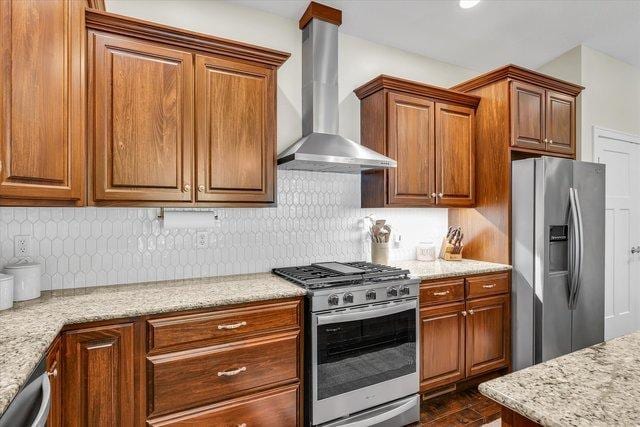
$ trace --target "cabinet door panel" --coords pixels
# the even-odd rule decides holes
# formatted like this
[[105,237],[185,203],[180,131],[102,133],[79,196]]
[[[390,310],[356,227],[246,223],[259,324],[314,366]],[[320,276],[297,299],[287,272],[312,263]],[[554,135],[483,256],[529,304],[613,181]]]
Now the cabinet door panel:
[[60,427],[62,420],[62,379],[63,375],[62,364],[62,351],[61,338],[57,337],[46,356],[46,369],[49,376],[51,391],[51,402],[50,411],[47,420],[47,427]]
[[457,206],[470,206],[474,204],[475,190],[475,113],[472,108],[436,103],[436,137],[435,141],[436,175],[436,192],[438,196],[438,205]]
[[467,301],[466,332],[466,370],[467,376],[474,375],[499,368],[508,366],[509,356],[509,336],[510,332],[509,319],[509,295],[471,300]]
[[275,81],[273,69],[213,57],[196,55],[196,110],[198,127],[197,142],[198,184],[197,200],[213,202],[259,202],[270,203],[275,201]]
[[466,305],[462,302],[424,308],[420,309],[421,329],[421,392],[458,381],[465,377],[465,353],[464,349],[465,341],[465,323],[463,313]]
[[515,81],[511,83],[511,145],[517,147],[544,151],[546,147],[544,140],[545,128],[545,93],[544,89],[528,84]]
[[67,426],[132,426],[134,422],[134,344],[133,323],[83,329],[65,333],[64,381],[63,386],[63,424]]
[[559,93],[551,91],[547,91],[546,96],[546,127],[547,151],[556,153],[571,154],[575,154],[575,98]]
[[13,199],[15,204],[81,205],[83,201],[84,177],[84,100],[82,67],[84,42],[82,25],[84,10],[83,2],[63,0],[39,1],[29,0],[0,1],[0,61],[3,65],[0,71],[0,115],[0,204],[12,204],[6,199]]
[[190,188],[191,184],[193,139],[192,86],[193,70],[191,54],[135,41],[122,37],[94,34],[93,73],[95,91],[93,100],[95,112],[93,153],[95,166],[94,185],[94,201],[191,201],[193,192]]
[[435,197],[431,196],[435,192],[434,143],[434,102],[419,98],[397,93],[388,93],[388,155],[398,162],[397,168],[388,170],[388,205],[397,205],[427,206],[435,204]]

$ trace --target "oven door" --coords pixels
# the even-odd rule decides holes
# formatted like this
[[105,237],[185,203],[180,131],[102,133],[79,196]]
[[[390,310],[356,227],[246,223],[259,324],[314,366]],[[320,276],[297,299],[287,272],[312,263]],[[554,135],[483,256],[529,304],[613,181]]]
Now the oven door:
[[418,367],[418,330],[417,299],[398,301],[328,313],[312,314],[312,349],[311,353],[312,393],[312,423],[315,425],[417,393],[419,388]]

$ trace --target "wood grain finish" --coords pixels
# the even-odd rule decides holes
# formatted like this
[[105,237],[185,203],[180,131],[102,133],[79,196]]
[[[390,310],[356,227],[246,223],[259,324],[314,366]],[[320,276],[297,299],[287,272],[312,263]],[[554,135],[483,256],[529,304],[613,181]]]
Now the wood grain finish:
[[193,66],[190,54],[118,36],[90,33],[92,60],[90,71],[94,91],[92,149],[94,171],[92,191],[94,201],[98,204],[103,201],[178,201],[191,202],[193,195],[192,187],[193,137]]
[[435,116],[435,165],[437,204],[449,206],[472,206],[475,201],[475,113],[473,108],[440,103],[436,103]]
[[465,307],[464,302],[429,307],[420,309],[421,334],[421,380],[420,391],[422,392],[456,382],[465,377],[465,318],[463,314]]
[[342,12],[338,9],[330,7],[326,5],[311,1],[299,21],[299,29],[304,29],[312,19],[317,19],[328,22],[335,25],[340,26],[342,22]]
[[84,146],[84,47],[83,26],[84,2],[75,0],[15,0],[0,2],[0,100],[0,205],[54,205],[81,206],[84,202],[85,151]]
[[510,333],[509,318],[509,295],[491,297],[469,300],[466,305],[468,315],[466,317],[466,375],[470,376],[501,368],[509,365],[509,339]]
[[282,427],[294,426],[298,424],[298,418],[297,403],[301,393],[299,384],[289,386],[232,400],[198,409],[149,420],[148,425],[152,427],[197,427],[220,426],[256,426],[261,425],[265,426]]
[[575,107],[575,98],[567,95],[551,91],[546,91],[546,127],[545,125],[547,143],[546,150],[550,152],[564,154],[575,155],[576,138]]
[[546,150],[545,133],[545,90],[537,86],[519,82],[511,82],[511,145],[517,147],[534,149],[535,150]]
[[232,309],[171,317],[165,317],[148,320],[148,347],[150,351],[170,348],[183,345],[201,345],[213,340],[224,340],[245,338],[260,333],[283,329],[299,328],[299,319],[300,301],[294,301],[236,309]]
[[47,420],[47,427],[60,427],[62,424],[62,384],[63,372],[62,359],[63,355],[62,350],[62,339],[58,336],[52,344],[49,349],[46,356],[46,370],[49,378],[51,389],[51,402],[50,411]]
[[155,416],[223,400],[256,388],[272,386],[297,381],[299,369],[298,362],[299,332],[295,331],[262,338],[170,354],[148,357],[149,389],[148,415]]
[[507,293],[509,292],[509,273],[499,274],[483,276],[470,277],[465,279],[466,289],[466,298],[474,298]]
[[397,168],[388,169],[388,205],[431,206],[435,204],[435,199],[432,195],[435,191],[434,148],[434,102],[402,94],[388,93],[388,156],[398,162]]
[[272,69],[208,56],[196,55],[196,95],[197,139],[198,201],[217,202],[233,201],[275,203],[275,153],[276,137],[275,102],[276,96],[275,75]]
[[455,301],[463,301],[465,293],[464,282],[463,277],[454,279],[421,284],[420,291],[420,305],[432,305]]
[[540,427],[541,425],[525,417],[506,407],[501,406],[501,425],[504,427]]
[[134,426],[134,329],[132,323],[121,324],[69,331],[64,334],[65,344],[63,394],[63,426],[111,426],[115,424],[121,426]]

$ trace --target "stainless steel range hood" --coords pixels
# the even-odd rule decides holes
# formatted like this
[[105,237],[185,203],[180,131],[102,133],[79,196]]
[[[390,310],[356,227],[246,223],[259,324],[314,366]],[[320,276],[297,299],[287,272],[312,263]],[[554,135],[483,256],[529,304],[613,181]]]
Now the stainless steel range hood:
[[396,167],[396,161],[367,148],[338,134],[338,25],[313,17],[303,28],[302,63],[302,125],[303,137],[281,153],[278,157],[277,163],[280,169],[286,169],[349,173],[358,173],[365,170],[391,168]]

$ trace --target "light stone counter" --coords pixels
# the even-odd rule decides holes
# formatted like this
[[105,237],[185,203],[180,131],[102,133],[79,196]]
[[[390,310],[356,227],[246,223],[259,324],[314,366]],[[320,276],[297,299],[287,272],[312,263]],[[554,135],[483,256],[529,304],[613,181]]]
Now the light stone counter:
[[86,288],[44,294],[40,299],[15,305],[13,309],[0,312],[0,415],[4,412],[37,363],[65,324],[131,317],[144,315],[220,306],[256,301],[300,296],[306,293],[303,289],[276,276],[267,273],[257,274],[127,285]]
[[636,426],[640,424],[640,332],[631,334],[566,355],[484,383],[479,386],[481,393],[502,405],[544,426]]
[[411,274],[418,276],[423,280],[439,279],[453,277],[462,277],[471,275],[497,272],[510,271],[512,266],[507,265],[467,259],[459,261],[446,261],[438,258],[436,261],[430,262],[413,260],[411,261],[401,261],[391,262],[395,266],[410,270]]

